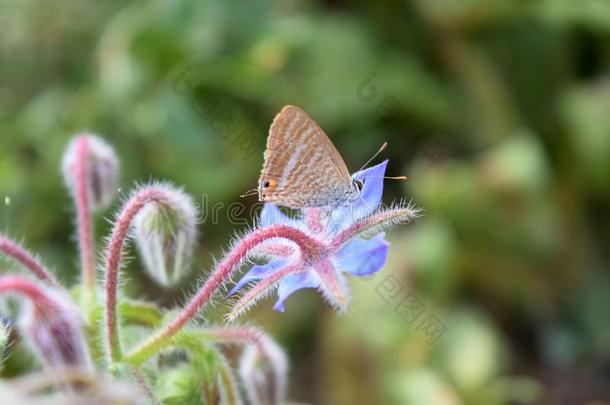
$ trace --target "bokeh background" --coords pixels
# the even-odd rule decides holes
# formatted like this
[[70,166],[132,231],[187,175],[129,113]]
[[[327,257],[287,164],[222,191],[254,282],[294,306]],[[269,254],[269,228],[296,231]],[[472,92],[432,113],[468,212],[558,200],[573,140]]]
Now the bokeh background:
[[[290,399],[296,403],[329,404],[599,404],[610,399],[610,2],[599,0],[518,0],[302,1],[61,1],[52,3],[20,0],[0,2],[0,227],[32,248],[70,284],[78,275],[71,202],[58,174],[62,153],[71,135],[85,129],[100,134],[116,147],[121,160],[121,190],[124,195],[135,183],[161,178],[181,185],[208,210],[223,203],[218,221],[204,217],[193,273],[177,288],[165,292],[142,273],[137,257],[129,266],[128,292],[170,306],[181,300],[196,278],[205,276],[213,259],[245,225],[227,218],[226,209],[232,202],[255,203],[238,195],[255,186],[262,161],[262,146],[271,120],[284,104],[298,104],[316,119],[335,143],[353,172],[384,142],[388,141],[389,174],[410,176],[407,182],[386,182],[385,201],[408,198],[426,211],[421,221],[388,233],[392,244],[387,267],[373,279],[351,279],[352,304],[347,315],[334,314],[314,291],[302,291],[289,299],[286,314],[273,313],[267,301],[254,310],[257,318],[288,351],[291,361]],[[418,301],[424,309],[420,318],[412,321],[379,291],[389,275],[399,285],[399,296]],[[445,332],[433,340],[418,325],[425,316],[435,316]],[[110,210],[96,220],[96,234],[100,238],[108,233]]]

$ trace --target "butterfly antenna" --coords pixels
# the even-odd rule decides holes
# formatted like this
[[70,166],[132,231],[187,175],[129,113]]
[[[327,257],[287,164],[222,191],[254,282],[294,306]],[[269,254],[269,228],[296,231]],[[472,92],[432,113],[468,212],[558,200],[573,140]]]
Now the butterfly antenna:
[[[361,167],[359,171],[360,171],[367,167],[372,160],[376,157],[384,150],[385,150],[389,143],[385,142],[384,142],[378,151]],[[407,176],[383,176],[384,179],[399,180],[407,180]]]
[[258,190],[255,188],[247,191],[243,194],[240,195],[241,199],[242,198],[254,195],[258,193]]
[[380,178],[394,180],[404,180],[402,181],[408,180],[408,177],[406,176],[367,176],[367,178]]
[[388,145],[387,142],[384,142],[378,151],[358,170],[360,171],[367,167],[369,163],[383,151],[387,146]]

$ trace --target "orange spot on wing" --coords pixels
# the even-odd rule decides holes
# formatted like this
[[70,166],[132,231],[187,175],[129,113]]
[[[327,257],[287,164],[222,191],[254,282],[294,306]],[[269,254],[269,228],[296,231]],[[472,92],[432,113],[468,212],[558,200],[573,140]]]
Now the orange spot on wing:
[[261,183],[261,188],[264,193],[270,193],[274,191],[278,183],[276,179],[266,178],[268,179],[264,179]]
[[275,191],[278,181],[275,179],[268,178],[261,180],[259,188],[260,201],[273,201]]

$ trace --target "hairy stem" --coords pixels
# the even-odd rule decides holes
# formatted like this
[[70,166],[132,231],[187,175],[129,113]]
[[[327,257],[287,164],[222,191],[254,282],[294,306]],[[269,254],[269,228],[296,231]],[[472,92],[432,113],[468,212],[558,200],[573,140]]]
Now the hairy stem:
[[239,327],[213,328],[205,329],[198,332],[205,338],[209,338],[219,342],[236,343],[257,343],[260,338],[264,335],[264,331],[257,327],[251,326],[237,326]]
[[105,308],[105,330],[107,345],[108,355],[111,361],[115,361],[120,360],[122,353],[118,328],[117,298],[118,282],[118,274],[121,266],[123,249],[126,241],[131,224],[136,214],[147,204],[151,202],[165,203],[166,199],[166,195],[167,191],[162,188],[153,186],[149,186],[141,189],[134,194],[124,205],[115,222],[106,251],[105,258],[105,279],[104,288],[106,297]]
[[240,298],[231,309],[231,311],[228,316],[228,322],[233,322],[244,313],[256,302],[256,298],[263,295],[271,287],[277,282],[288,275],[302,271],[303,267],[301,263],[297,261],[297,262],[289,264],[267,276],[260,281]]
[[353,224],[338,234],[333,240],[331,244],[331,249],[335,251],[341,248],[347,241],[360,234],[364,234],[376,228],[388,228],[399,223],[408,222],[418,217],[418,210],[408,206],[403,208],[390,209],[378,212],[367,217]]
[[326,250],[326,246],[299,230],[287,225],[273,225],[261,228],[244,237],[218,266],[214,272],[174,319],[151,336],[131,353],[125,357],[126,361],[136,364],[140,363],[170,343],[172,337],[197,315],[213,294],[239,265],[251,250],[265,241],[274,238],[282,238],[287,239],[295,243],[305,257],[316,257]]
[[81,136],[77,139],[76,150],[76,161],[75,174],[76,176],[74,197],[76,205],[79,248],[80,253],[82,282],[84,287],[84,291],[94,297],[95,291],[95,262],[92,219],[89,197],[89,188],[87,182],[87,177],[89,153],[89,148],[87,136]]
[[8,275],[0,278],[0,294],[6,292],[16,292],[27,297],[35,304],[37,308],[55,309],[56,305],[48,296],[44,289],[33,282],[21,276],[16,276]]
[[0,251],[16,260],[33,273],[37,278],[54,286],[55,287],[60,287],[60,286],[53,274],[49,272],[41,262],[37,260],[33,254],[32,254],[19,244],[0,233]]

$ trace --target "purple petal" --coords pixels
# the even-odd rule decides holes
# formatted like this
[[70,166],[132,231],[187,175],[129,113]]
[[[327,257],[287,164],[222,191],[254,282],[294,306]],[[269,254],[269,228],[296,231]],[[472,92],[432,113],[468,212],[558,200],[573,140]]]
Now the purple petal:
[[278,269],[286,263],[286,261],[282,259],[276,259],[278,260],[273,260],[266,264],[262,265],[255,265],[240,279],[226,296],[231,296],[242,287],[248,283],[255,280],[259,280]]
[[285,312],[284,302],[291,294],[301,289],[308,288],[317,288],[320,283],[316,276],[308,271],[301,273],[288,275],[281,280],[278,290],[278,299],[273,309],[280,312]]
[[387,166],[388,160],[370,168],[357,172],[352,175],[352,179],[356,179],[363,180],[364,184],[360,197],[351,205],[343,207],[339,207],[332,212],[329,222],[328,228],[331,234],[334,234],[360,219],[374,212],[380,206],[383,190],[383,178]]
[[356,276],[365,276],[370,275],[380,270],[385,263],[389,246],[383,237],[386,236],[382,233],[368,240],[356,238],[351,240],[335,257],[335,261],[338,267],[347,272]]
[[259,222],[261,226],[267,226],[277,224],[283,224],[290,223],[291,219],[282,212],[275,204],[269,203],[265,203],[259,217]]
[[371,213],[377,209],[381,202],[383,187],[383,182],[388,160],[386,160],[377,165],[361,171],[357,172],[352,175],[352,179],[364,180],[364,186],[362,190],[360,198],[352,205],[353,210],[359,215],[356,219],[358,219]]
[[339,207],[331,212],[328,220],[327,231],[329,234],[333,235],[337,233],[341,230],[347,227],[354,222],[354,211],[352,206],[348,206],[346,207]]

